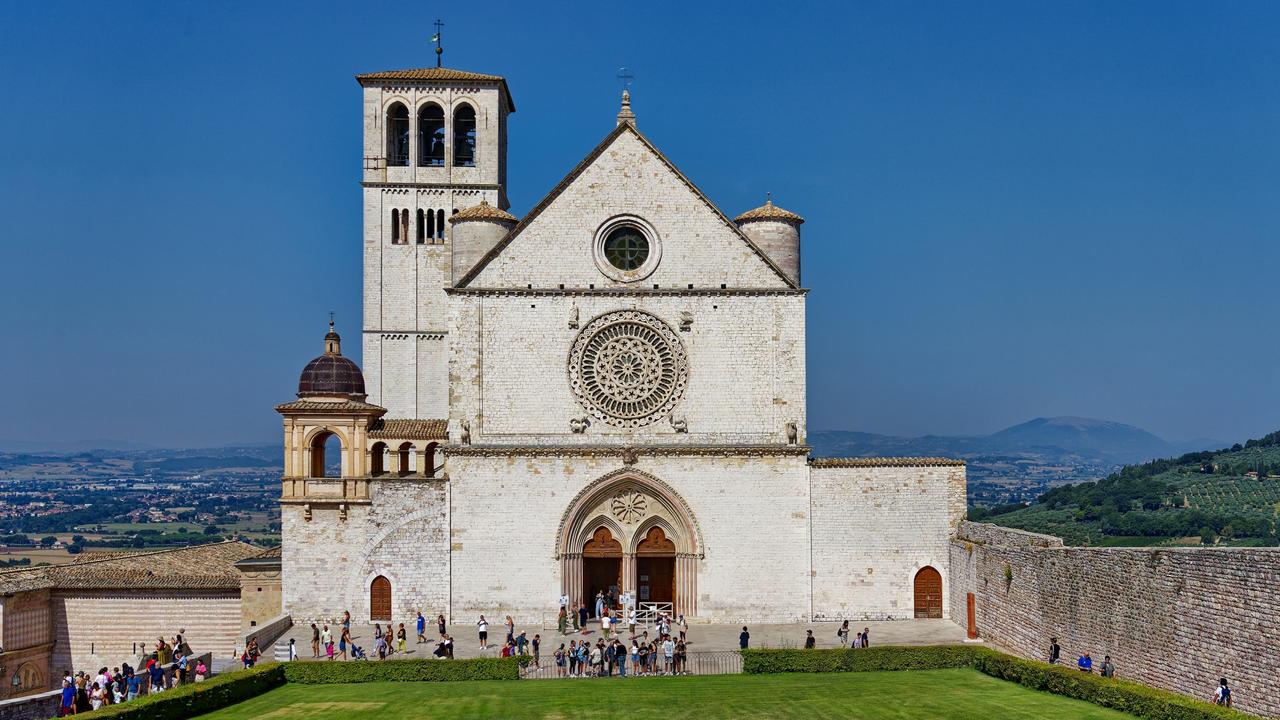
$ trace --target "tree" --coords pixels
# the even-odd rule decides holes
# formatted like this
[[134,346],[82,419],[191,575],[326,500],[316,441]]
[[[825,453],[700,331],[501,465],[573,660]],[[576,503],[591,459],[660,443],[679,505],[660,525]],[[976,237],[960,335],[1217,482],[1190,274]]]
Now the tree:
[[41,538],[39,545],[44,548],[49,548],[53,546],[57,542],[57,538],[53,536],[48,536]]
[[1200,533],[1201,541],[1203,545],[1212,545],[1215,539],[1215,536],[1212,530],[1208,527],[1202,527]]
[[83,548],[80,544],[71,544],[66,549],[68,553],[73,555],[82,553]]
[[83,546],[86,539],[81,535],[73,535],[72,540],[72,544]]
[[204,528],[203,535],[215,535],[219,533],[219,528],[215,525],[210,525]]

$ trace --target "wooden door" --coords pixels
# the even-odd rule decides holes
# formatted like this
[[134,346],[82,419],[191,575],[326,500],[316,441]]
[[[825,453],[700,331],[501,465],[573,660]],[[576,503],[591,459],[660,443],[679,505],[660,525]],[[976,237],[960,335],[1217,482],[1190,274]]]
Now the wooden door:
[[391,583],[385,576],[377,576],[371,584],[371,597],[370,604],[371,610],[370,621],[392,621]]
[[942,581],[940,573],[930,566],[926,566],[917,573],[914,584],[914,618],[942,618]]

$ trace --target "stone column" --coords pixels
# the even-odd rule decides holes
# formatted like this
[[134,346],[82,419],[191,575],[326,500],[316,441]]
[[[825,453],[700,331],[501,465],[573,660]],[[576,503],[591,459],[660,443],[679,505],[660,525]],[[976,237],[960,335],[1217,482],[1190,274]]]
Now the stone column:
[[697,556],[679,553],[676,557],[675,572],[676,592],[674,611],[678,614],[683,614],[687,617],[695,617],[697,610],[696,604],[697,592]]
[[637,593],[636,576],[636,555],[632,553],[627,553],[622,556],[622,561],[621,570],[622,574],[620,590],[621,593]]

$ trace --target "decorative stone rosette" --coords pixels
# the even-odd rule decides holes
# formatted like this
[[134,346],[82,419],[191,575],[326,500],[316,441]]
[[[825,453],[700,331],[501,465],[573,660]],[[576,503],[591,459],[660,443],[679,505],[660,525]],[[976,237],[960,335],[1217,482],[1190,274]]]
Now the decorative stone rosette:
[[646,517],[648,500],[642,493],[632,490],[625,490],[615,495],[610,504],[611,511],[618,520],[627,524],[632,524]]
[[666,417],[681,398],[687,386],[689,369],[685,350],[677,334],[659,318],[643,311],[625,310],[600,315],[582,328],[572,345],[568,364],[569,383],[580,404],[594,416],[608,424],[619,427],[641,427]]

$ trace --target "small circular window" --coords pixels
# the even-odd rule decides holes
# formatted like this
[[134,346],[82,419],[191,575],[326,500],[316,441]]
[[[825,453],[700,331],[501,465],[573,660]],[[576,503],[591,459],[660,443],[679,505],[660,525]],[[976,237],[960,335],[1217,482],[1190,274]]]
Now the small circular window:
[[612,266],[623,271],[633,271],[643,266],[649,255],[649,244],[647,238],[635,227],[625,225],[615,229],[606,236],[604,247],[604,254]]
[[594,261],[601,273],[616,281],[627,283],[638,281],[653,273],[660,261],[662,252],[661,239],[650,223],[635,215],[619,215],[608,220],[597,228],[593,242]]

